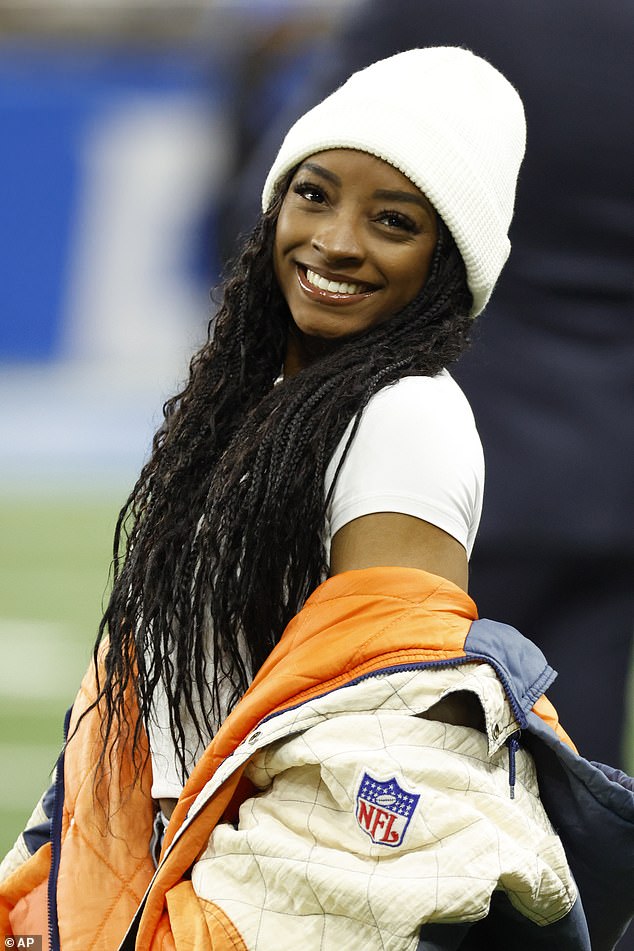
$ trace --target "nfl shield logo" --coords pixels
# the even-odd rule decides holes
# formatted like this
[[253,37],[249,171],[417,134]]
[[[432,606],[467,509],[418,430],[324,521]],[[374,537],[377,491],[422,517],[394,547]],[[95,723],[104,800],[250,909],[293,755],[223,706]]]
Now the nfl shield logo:
[[406,791],[398,784],[395,777],[381,782],[364,772],[356,797],[356,819],[362,831],[369,836],[374,843],[391,847],[396,847],[402,844],[409,823],[416,809],[420,796]]

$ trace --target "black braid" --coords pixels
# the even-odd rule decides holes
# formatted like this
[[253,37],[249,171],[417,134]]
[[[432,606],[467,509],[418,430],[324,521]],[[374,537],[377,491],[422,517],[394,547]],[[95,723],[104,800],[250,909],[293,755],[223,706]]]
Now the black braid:
[[[189,717],[201,740],[213,733],[214,725],[224,712],[220,692],[223,681],[233,707],[278,640],[284,628],[328,571],[322,535],[327,503],[324,486],[327,465],[352,420],[350,443],[363,410],[374,393],[408,375],[434,375],[453,362],[467,346],[472,321],[463,261],[442,220],[430,273],[420,295],[393,318],[354,338],[350,338],[292,378],[274,384],[281,370],[291,319],[274,277],[272,255],[275,224],[289,175],[269,212],[263,216],[235,265],[207,344],[192,358],[188,386],[164,406],[164,423],[154,438],[152,454],[119,517],[116,527],[113,590],[101,625],[98,644],[108,635],[100,694],[104,764],[114,736],[130,738],[138,771],[141,727],[148,722],[154,693],[160,681],[167,693],[171,728],[183,773],[185,768],[185,722]],[[130,727],[124,711],[125,693],[133,688],[141,716]]]

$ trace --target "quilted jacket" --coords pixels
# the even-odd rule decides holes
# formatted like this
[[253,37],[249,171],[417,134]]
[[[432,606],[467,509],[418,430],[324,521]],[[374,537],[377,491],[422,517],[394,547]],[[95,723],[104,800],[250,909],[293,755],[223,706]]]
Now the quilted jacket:
[[[97,714],[86,716],[59,764],[55,795],[44,800],[2,871],[8,874],[0,886],[0,930],[7,934],[49,934],[49,946],[67,949],[145,948],[208,949],[249,947],[227,908],[200,889],[200,878],[219,832],[234,829],[239,807],[248,808],[257,785],[258,740],[263,734],[311,707],[318,711],[325,698],[350,697],[360,684],[428,670],[486,663],[502,684],[513,714],[513,729],[506,723],[511,754],[519,732],[536,765],[541,798],[566,852],[580,896],[564,914],[540,923],[525,915],[505,890],[494,890],[488,916],[480,920],[443,920],[421,926],[419,951],[509,948],[610,951],[634,913],[634,782],[617,771],[581,759],[557,723],[555,713],[543,694],[555,676],[535,646],[506,625],[476,620],[474,603],[452,584],[414,569],[369,569],[336,576],[319,587],[289,626],[247,693],[208,748],[190,777],[168,827],[159,866],[155,873],[148,849],[154,815],[146,769],[130,791],[131,764],[125,755],[112,758],[116,770],[105,789],[93,788]],[[385,800],[393,794],[382,786],[380,802],[358,786],[357,816],[369,831],[372,808],[375,834],[402,837],[406,819]],[[92,697],[92,678],[87,675],[75,705],[71,728]],[[52,844],[39,838],[52,825]],[[400,789],[402,798],[416,792]]]

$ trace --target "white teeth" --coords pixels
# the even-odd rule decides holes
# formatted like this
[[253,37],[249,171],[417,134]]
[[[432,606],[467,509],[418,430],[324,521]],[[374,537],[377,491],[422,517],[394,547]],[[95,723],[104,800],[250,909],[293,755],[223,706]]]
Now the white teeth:
[[326,290],[331,293],[346,294],[354,295],[361,292],[361,286],[353,283],[330,281],[309,269],[305,269],[308,282],[319,289]]

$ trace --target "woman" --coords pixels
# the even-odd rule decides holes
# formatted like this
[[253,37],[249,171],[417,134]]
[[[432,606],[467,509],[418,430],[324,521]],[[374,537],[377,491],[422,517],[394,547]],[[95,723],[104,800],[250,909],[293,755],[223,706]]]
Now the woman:
[[[126,947],[228,948],[351,947],[466,947],[521,940],[531,947],[590,948],[586,924],[566,853],[541,802],[533,757],[517,743],[522,729],[536,736],[534,753],[554,774],[578,761],[543,694],[554,675],[532,645],[504,626],[478,621],[467,590],[467,562],[480,515],[483,472],[481,449],[469,407],[445,369],[465,348],[472,319],[484,307],[506,257],[515,182],[524,147],[524,116],[518,95],[492,67],[463,49],[412,50],[364,69],[290,130],[264,186],[263,217],[235,266],[210,342],[194,357],[188,387],[169,403],[153,452],[118,522],[115,545],[128,534],[100,634],[105,635],[75,708],[53,808],[44,801],[23,841],[6,860],[0,905],[14,934],[38,923],[47,904],[52,946],[115,948],[129,925]],[[612,831],[634,811],[627,785],[603,771],[602,829]],[[631,887],[600,924],[590,920],[596,947],[612,947],[631,906]],[[53,811],[52,857],[43,846],[24,862],[34,825]],[[600,852],[594,821],[588,841],[574,842],[585,858]],[[579,803],[598,779],[587,763],[581,770]],[[563,820],[556,801],[548,805],[558,824]],[[154,827],[156,874],[148,840]]]

